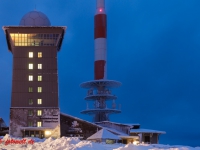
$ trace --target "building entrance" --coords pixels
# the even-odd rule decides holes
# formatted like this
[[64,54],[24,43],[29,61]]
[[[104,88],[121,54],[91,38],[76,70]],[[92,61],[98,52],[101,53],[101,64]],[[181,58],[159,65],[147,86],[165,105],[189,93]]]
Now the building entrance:
[[26,130],[28,131],[24,131],[24,134],[23,132],[24,137],[31,137],[44,138],[44,131],[34,131],[30,130],[32,131]]

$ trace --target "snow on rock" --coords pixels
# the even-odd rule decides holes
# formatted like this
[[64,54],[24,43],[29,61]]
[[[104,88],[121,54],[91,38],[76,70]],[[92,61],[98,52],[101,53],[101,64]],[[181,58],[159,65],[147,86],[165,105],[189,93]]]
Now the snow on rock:
[[[182,146],[177,145],[175,146],[166,145],[158,144],[143,144],[139,145],[127,144],[128,145],[120,144],[110,144],[100,143],[96,143],[89,141],[81,141],[77,138],[73,137],[72,138],[64,137],[56,139],[52,138],[45,139],[31,138],[25,138],[27,142],[23,144],[15,144],[11,143],[6,145],[5,142],[7,140],[24,140],[21,138],[16,138],[12,137],[9,135],[5,135],[4,137],[0,137],[0,150],[200,150],[200,147],[196,147]],[[28,143],[29,140],[34,140],[35,142],[34,144]]]

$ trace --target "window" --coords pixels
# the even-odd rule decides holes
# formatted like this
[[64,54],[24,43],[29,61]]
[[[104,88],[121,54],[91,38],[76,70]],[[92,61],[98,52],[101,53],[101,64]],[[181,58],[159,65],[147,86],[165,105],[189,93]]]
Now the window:
[[28,110],[28,116],[33,116],[33,111],[32,110]]
[[38,87],[38,93],[41,93],[42,91],[42,87]]
[[29,75],[29,76],[28,80],[31,81],[33,81],[33,75]]
[[41,127],[42,126],[42,122],[40,121],[37,122],[37,127]]
[[42,64],[38,64],[38,69],[42,69]]
[[33,87],[29,87],[29,92],[33,92]]
[[40,104],[42,104],[42,99],[38,99],[37,103]]
[[38,52],[38,58],[42,58],[42,52]]
[[33,126],[33,122],[31,121],[29,121],[28,124],[29,127],[32,127]]
[[31,62],[29,65],[29,69],[33,69],[33,64]]
[[42,76],[40,74],[38,77],[38,81],[42,81]]
[[35,34],[34,32],[34,34],[26,33],[10,33],[11,40],[13,41],[14,46],[56,46],[58,42],[60,39],[60,34],[46,33]]
[[29,58],[33,58],[33,52],[29,52]]
[[37,110],[37,116],[42,116],[42,110]]
[[29,99],[29,105],[32,105],[33,104],[33,100],[31,99]]

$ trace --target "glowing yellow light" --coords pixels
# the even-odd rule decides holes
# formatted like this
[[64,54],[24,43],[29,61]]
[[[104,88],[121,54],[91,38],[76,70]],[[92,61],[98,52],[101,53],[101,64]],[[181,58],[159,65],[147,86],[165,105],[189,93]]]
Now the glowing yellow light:
[[46,136],[51,135],[51,131],[45,131],[45,135],[48,135]]
[[140,143],[138,141],[134,141],[133,143],[134,145],[138,145]]

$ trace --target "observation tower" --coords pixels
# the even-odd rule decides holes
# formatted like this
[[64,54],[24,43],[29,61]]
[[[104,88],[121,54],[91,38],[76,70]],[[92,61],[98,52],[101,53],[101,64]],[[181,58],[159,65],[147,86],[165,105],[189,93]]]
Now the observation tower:
[[60,51],[66,28],[65,26],[52,26],[48,18],[44,13],[35,10],[27,13],[23,16],[20,22],[19,26],[2,26],[5,34],[9,51],[13,54],[12,85],[11,101],[10,114],[10,123],[9,134],[16,137],[30,137],[47,138],[51,136],[56,138],[60,137],[60,112],[58,94],[58,79],[57,56],[57,52]]
[[[93,121],[95,122],[108,121],[109,119],[109,114],[112,114],[121,113],[120,107],[119,105],[119,109],[117,109],[115,101],[118,98],[111,92],[110,88],[120,87],[121,83],[117,81],[107,79],[107,50],[106,46],[107,30],[107,17],[105,11],[105,0],[97,0],[96,13],[94,19],[94,33],[95,51],[94,72],[94,80],[82,83],[80,86],[84,88],[88,89],[87,95],[85,98],[86,101],[93,101],[95,106],[91,109],[90,109],[87,102],[87,106],[86,110],[81,111],[82,114],[94,115]],[[111,100],[112,100],[112,107],[108,109],[106,102],[106,101]]]

